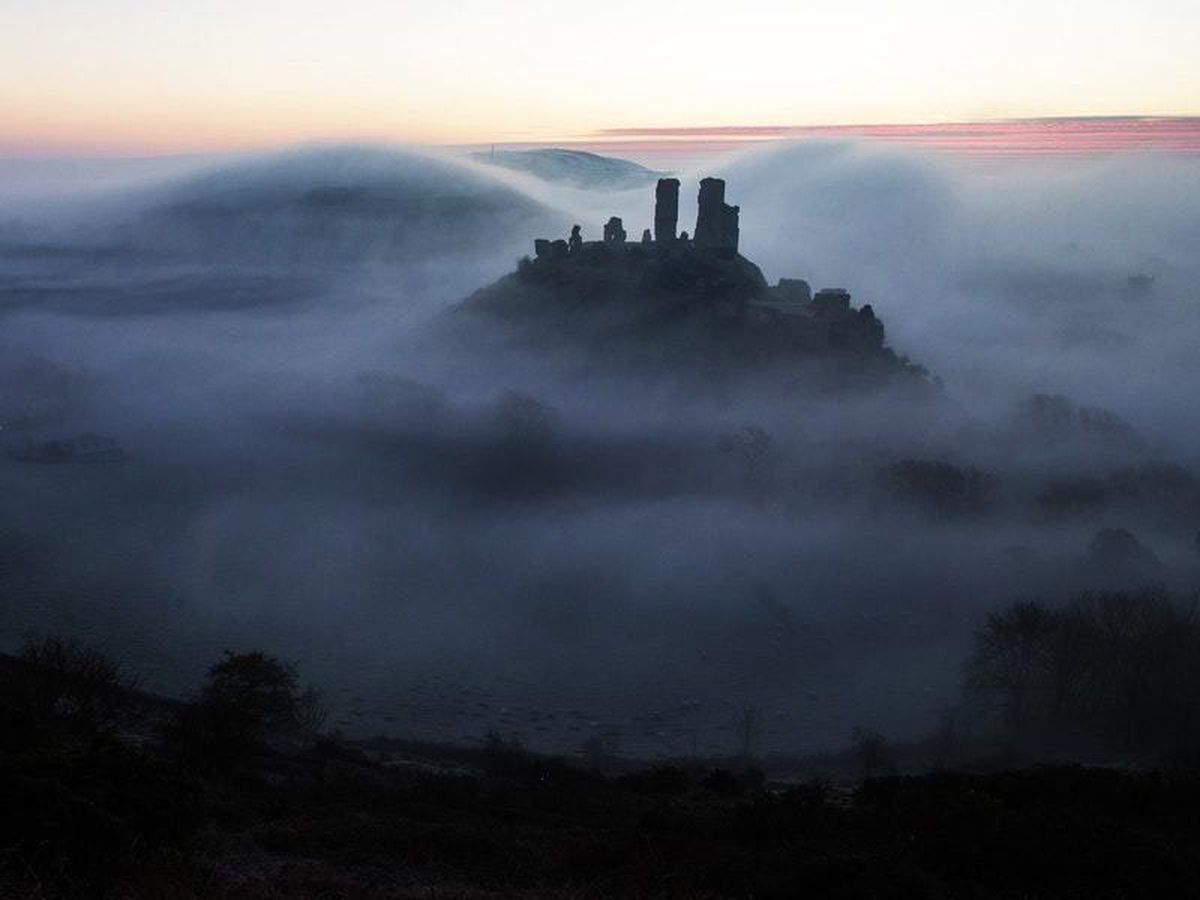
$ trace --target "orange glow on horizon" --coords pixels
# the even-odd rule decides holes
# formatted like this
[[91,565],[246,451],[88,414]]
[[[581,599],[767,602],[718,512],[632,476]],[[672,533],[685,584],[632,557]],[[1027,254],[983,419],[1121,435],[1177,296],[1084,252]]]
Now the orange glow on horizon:
[[535,0],[445,0],[437,5],[376,0],[63,0],[53,3],[0,3],[0,149],[46,152],[160,153],[224,150],[315,142],[382,141],[440,145],[598,141],[611,138],[664,140],[664,129],[703,123],[737,123],[723,133],[709,128],[692,140],[751,140],[786,122],[823,129],[896,129],[1055,115],[1200,116],[1200,17],[1186,0],[1059,0],[1008,0],[1003,4],[964,4],[950,0],[856,0],[820,5],[744,0],[735,7],[715,0],[648,4],[641,0],[608,0],[604,16],[570,5],[552,11]]

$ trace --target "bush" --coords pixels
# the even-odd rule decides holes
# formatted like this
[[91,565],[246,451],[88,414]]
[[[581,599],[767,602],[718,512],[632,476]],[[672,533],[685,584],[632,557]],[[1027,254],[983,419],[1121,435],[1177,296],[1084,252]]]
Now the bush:
[[979,514],[985,511],[991,503],[995,480],[989,475],[973,467],[960,468],[946,462],[908,459],[891,464],[883,471],[883,482],[889,493],[923,508],[928,514],[938,517],[955,517]]
[[1161,563],[1157,556],[1127,529],[1119,527],[1101,529],[1094,534],[1087,547],[1085,562],[1087,568],[1107,579],[1140,582],[1148,580],[1161,569]]
[[1036,603],[1019,603],[991,616],[976,636],[975,649],[966,669],[966,690],[987,709],[999,714],[1004,736],[1012,747],[1035,746],[1071,730],[1116,751],[1157,753],[1165,757],[1183,756],[1200,746],[1200,674],[1194,663],[1200,656],[1200,621],[1192,608],[1180,604],[1159,587],[1133,592],[1113,592],[1084,595],[1055,611]]
[[861,775],[865,779],[873,778],[892,768],[890,751],[886,737],[881,733],[872,729],[857,727],[852,730],[852,745]]
[[27,643],[9,666],[10,670],[0,690],[0,746],[12,749],[67,740],[88,740],[114,731],[132,714],[137,682],[124,676],[118,664],[101,652],[67,640],[48,638],[41,641]]
[[1077,406],[1065,396],[1054,394],[1034,394],[1018,404],[1016,411],[1017,422],[1030,428],[1042,439],[1059,440],[1079,436],[1084,436],[1133,445],[1138,440],[1136,431],[1116,414],[1103,408],[1091,406]]
[[1110,493],[1106,482],[1098,478],[1069,478],[1055,480],[1049,483],[1036,497],[1035,504],[1040,514],[1052,518],[1064,518],[1084,515],[1102,510],[1110,501]]
[[686,769],[670,764],[661,764],[646,770],[627,774],[620,777],[618,783],[636,793],[650,795],[678,795],[683,793],[689,788],[691,780]]
[[324,709],[318,694],[312,687],[300,689],[295,667],[261,652],[238,654],[226,651],[224,658],[209,670],[207,680],[197,700],[182,712],[169,734],[185,751],[205,757],[219,764],[227,764],[256,748],[307,739],[317,733],[324,721]]

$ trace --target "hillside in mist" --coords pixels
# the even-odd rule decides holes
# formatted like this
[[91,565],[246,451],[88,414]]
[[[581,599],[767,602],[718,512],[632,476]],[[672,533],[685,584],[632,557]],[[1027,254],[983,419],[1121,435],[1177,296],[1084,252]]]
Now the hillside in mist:
[[[976,172],[946,160],[847,143],[776,145],[683,177],[677,217],[696,248],[697,175],[720,174],[741,209],[736,255],[645,250],[639,232],[655,224],[655,190],[567,189],[445,155],[410,150],[325,148],[172,163],[110,182],[111,164],[78,192],[79,173],[39,205],[28,182],[0,216],[0,487],[0,585],[17,600],[0,608],[0,639],[11,648],[28,635],[69,632],[106,647],[166,694],[185,690],[219,650],[257,647],[297,660],[330,695],[331,725],[360,736],[379,732],[462,742],[499,729],[540,750],[571,753],[593,740],[637,756],[730,752],[741,710],[760,710],[759,752],[807,752],[841,745],[858,725],[900,740],[926,733],[959,697],[961,665],[985,616],[1021,595],[1057,600],[1084,590],[1160,581],[1185,596],[1200,570],[1200,445],[1191,419],[1199,337],[1195,167],[1142,158]],[[840,349],[835,325],[859,322],[869,305],[874,324]],[[631,232],[618,250],[601,240],[612,216]],[[824,376],[845,366],[899,375],[848,380]],[[914,391],[906,355],[938,377]],[[533,240],[562,240],[567,254],[538,256]],[[578,222],[584,247],[575,258],[567,241]]]
[[651,184],[662,174],[627,160],[583,151],[555,148],[542,148],[527,150],[493,150],[473,153],[472,158],[478,162],[526,173],[547,181],[567,184],[578,188],[619,190],[637,188]]
[[[94,186],[74,205],[58,196],[35,215],[36,199],[14,203],[9,222],[0,221],[0,253],[7,262],[0,288],[0,306],[36,310],[61,309],[100,316],[289,307],[337,292],[354,293],[353,285],[377,276],[408,291],[454,267],[465,274],[487,259],[511,259],[528,230],[566,226],[563,214],[461,161],[378,147],[331,147],[197,161],[188,168],[172,161],[157,178],[142,167],[131,182],[109,175],[120,187],[106,191]],[[105,168],[99,168],[96,182],[102,185]]]
[[173,187],[149,207],[141,224],[153,235],[163,230],[183,248],[199,250],[227,259],[312,261],[313,254],[324,264],[349,265],[365,258],[386,262],[439,260],[503,246],[507,238],[551,220],[554,214],[536,201],[462,164],[394,150],[352,147],[293,152],[196,175]]

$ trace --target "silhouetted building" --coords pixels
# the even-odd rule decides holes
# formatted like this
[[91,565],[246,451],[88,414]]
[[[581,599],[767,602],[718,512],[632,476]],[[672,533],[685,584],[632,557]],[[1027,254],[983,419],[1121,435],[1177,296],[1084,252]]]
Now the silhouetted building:
[[605,243],[625,243],[627,235],[620,217],[612,216],[604,226],[603,237]]
[[[621,217],[613,216],[603,226],[603,241],[584,241],[578,224],[571,229],[569,240],[535,240],[536,261],[522,260],[517,275],[526,288],[569,296],[595,298],[598,305],[607,297],[636,298],[682,315],[720,315],[732,333],[747,329],[762,337],[761,347],[800,353],[832,351],[868,355],[886,351],[884,327],[869,304],[855,310],[848,290],[828,287],[814,292],[807,280],[782,277],[774,287],[768,284],[759,267],[739,254],[739,207],[725,204],[725,181],[711,177],[700,180],[696,229],[690,241],[686,230],[677,234],[679,181],[673,178],[658,179],[655,197],[654,229],[644,228],[639,242],[629,243]],[[893,354],[891,362],[901,366]]]
[[657,181],[654,226],[655,240],[660,243],[674,242],[676,238],[676,231],[678,220],[678,206],[680,182],[674,178],[662,178]]
[[777,286],[776,292],[780,300],[792,303],[807,304],[813,299],[809,283],[803,279],[780,278]]
[[843,314],[850,310],[851,295],[845,289],[835,288],[823,288],[816,293],[812,300],[813,309],[819,313]]
[[536,239],[534,243],[535,245],[535,255],[538,260],[552,260],[561,259],[567,257],[570,251],[567,241],[559,240]]
[[[655,243],[665,250],[676,248],[680,250],[701,249],[730,259],[738,255],[739,233],[739,207],[724,204],[725,181],[715,178],[705,178],[700,182],[699,205],[694,241],[690,241],[687,230],[677,233],[680,181],[674,178],[658,179],[656,190],[654,228],[643,230],[641,244]],[[553,244],[564,244],[565,255],[586,254],[590,243],[583,240],[580,225],[573,225],[568,241],[535,240],[535,255],[538,260],[553,261],[562,257]],[[626,244],[627,234],[620,217],[612,216],[603,227],[603,244]]]
[[722,255],[732,256],[737,254],[739,235],[738,221],[739,207],[727,205],[724,201],[725,187],[724,179],[710,178],[701,179],[698,201],[698,216],[693,240],[697,248],[712,250]]

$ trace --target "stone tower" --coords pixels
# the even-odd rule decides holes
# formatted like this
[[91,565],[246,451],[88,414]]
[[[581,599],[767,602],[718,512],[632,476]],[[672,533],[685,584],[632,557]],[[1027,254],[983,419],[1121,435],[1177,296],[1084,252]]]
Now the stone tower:
[[709,177],[701,180],[698,201],[698,215],[693,239],[696,247],[711,250],[724,256],[733,256],[737,254],[739,235],[738,219],[740,207],[727,205],[724,201],[725,180]]
[[680,182],[674,178],[663,178],[658,180],[656,190],[656,198],[654,222],[654,232],[655,240],[660,243],[668,243],[676,241],[676,231],[678,219],[678,206]]

